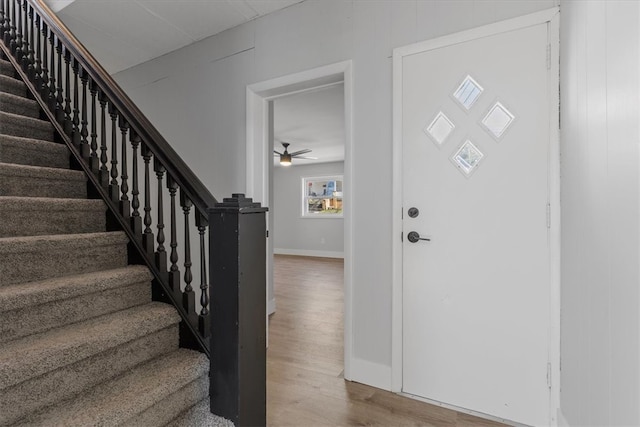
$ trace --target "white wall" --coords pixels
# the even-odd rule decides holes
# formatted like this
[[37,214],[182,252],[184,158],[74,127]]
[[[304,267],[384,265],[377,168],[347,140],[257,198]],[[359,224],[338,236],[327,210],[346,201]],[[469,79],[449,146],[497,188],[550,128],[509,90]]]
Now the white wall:
[[301,217],[302,201],[302,177],[342,175],[344,171],[344,162],[338,162],[307,165],[295,165],[288,167],[275,167],[273,173],[274,192],[271,210],[274,220],[274,224],[271,236],[274,240],[274,253],[286,253],[300,255],[342,257],[344,250],[344,220],[340,218],[305,218]]
[[352,322],[354,359],[351,364],[352,379],[389,388],[391,381],[391,240],[392,217],[391,204],[380,204],[381,200],[391,200],[392,182],[392,94],[391,57],[393,48],[552,7],[558,4],[556,0],[513,1],[509,0],[384,0],[378,1],[308,0],[115,75],[117,80],[214,193],[219,198],[245,189],[245,93],[246,85],[349,59],[353,60],[353,175],[351,204],[353,215],[353,293]]
[[604,1],[563,1],[561,6],[561,73],[562,217],[562,356],[561,407],[567,423],[574,426],[640,425],[640,373],[639,270],[639,149],[638,104],[640,3],[608,0]]

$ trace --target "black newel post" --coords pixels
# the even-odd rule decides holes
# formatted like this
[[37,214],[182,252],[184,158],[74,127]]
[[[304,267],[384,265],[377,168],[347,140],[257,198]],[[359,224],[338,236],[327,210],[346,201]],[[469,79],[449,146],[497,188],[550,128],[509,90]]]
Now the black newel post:
[[211,329],[211,383],[210,388],[211,412],[234,422],[236,426],[266,426],[266,218],[267,209],[240,194],[235,194],[209,210],[210,237],[211,301],[210,307]]

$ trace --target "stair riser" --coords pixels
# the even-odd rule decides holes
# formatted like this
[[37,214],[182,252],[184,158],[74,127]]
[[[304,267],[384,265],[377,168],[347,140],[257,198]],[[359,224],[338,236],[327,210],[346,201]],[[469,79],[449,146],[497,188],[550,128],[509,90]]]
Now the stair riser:
[[54,132],[53,127],[50,123],[19,116],[0,115],[0,134],[37,139],[47,141],[54,141]]
[[207,376],[203,376],[185,386],[166,398],[160,401],[135,417],[128,420],[122,424],[122,426],[141,427],[149,427],[164,426],[174,420],[176,416],[186,411],[199,402],[207,397],[209,392],[209,382]]
[[69,152],[66,146],[59,144],[40,142],[28,139],[17,138],[0,135],[0,162],[24,165],[38,166],[58,168],[69,168]]
[[0,344],[7,341],[88,319],[147,303],[151,300],[151,283],[146,282],[96,293],[49,303],[39,306],[2,313],[3,321],[0,325]]
[[22,82],[16,79],[12,78],[8,78],[4,75],[0,75],[0,92],[4,92],[23,97],[25,97],[27,92],[26,87]]
[[11,175],[10,173],[4,174],[0,170],[0,196],[44,197],[65,198],[75,198],[79,199],[86,198],[87,194],[87,187],[86,180],[71,179],[47,178]]
[[40,110],[38,104],[34,101],[28,100],[25,98],[19,98],[0,95],[0,111],[25,116],[35,118],[40,118]]
[[47,210],[46,206],[41,209],[15,209],[15,206],[10,209],[5,209],[0,200],[0,237],[29,236],[62,234],[85,233],[101,232],[105,231],[106,214],[105,216],[106,207],[94,209]]
[[83,393],[88,389],[128,371],[136,365],[174,350],[178,348],[178,326],[174,325],[170,327],[70,365],[61,368],[36,378],[31,379],[4,390],[0,390],[0,426],[11,425],[21,418],[34,413],[37,409],[48,406]]
[[0,73],[1,75],[5,75],[10,77],[14,77],[15,73],[15,71],[13,67],[8,61],[0,60]]
[[8,285],[14,283],[21,283],[74,274],[85,273],[123,267],[127,264],[127,249],[126,244],[103,245],[100,241],[96,241],[95,245],[88,247],[84,246],[78,247],[64,243],[53,241],[45,249],[39,248],[32,251],[28,250],[3,254],[3,261],[0,265],[0,285]]

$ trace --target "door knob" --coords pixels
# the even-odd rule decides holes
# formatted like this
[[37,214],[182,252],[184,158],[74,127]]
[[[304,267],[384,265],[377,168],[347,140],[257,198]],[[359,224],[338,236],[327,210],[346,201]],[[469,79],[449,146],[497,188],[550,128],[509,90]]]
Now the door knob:
[[414,243],[418,242],[420,240],[427,241],[431,241],[431,239],[429,238],[421,238],[419,233],[415,231],[412,231],[408,233],[407,237],[409,241],[409,242]]

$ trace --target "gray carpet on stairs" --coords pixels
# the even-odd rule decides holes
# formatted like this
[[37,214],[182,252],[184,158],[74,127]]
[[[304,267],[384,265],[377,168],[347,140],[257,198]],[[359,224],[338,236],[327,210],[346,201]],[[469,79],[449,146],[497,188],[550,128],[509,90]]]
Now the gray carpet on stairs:
[[20,137],[0,134],[0,163],[10,163],[22,165],[39,166],[54,168],[69,168],[69,152],[66,146],[51,142],[34,139]]
[[152,275],[147,267],[127,265],[127,237],[123,232],[106,230],[106,205],[100,200],[87,200],[87,180],[82,172],[70,169],[70,156],[66,146],[55,142],[53,125],[43,120],[38,103],[27,97],[26,88],[9,62],[0,60],[0,278],[0,426],[187,426],[233,426],[231,422],[211,414],[208,409],[209,361],[202,353],[178,348],[180,317],[172,306],[151,300]]

